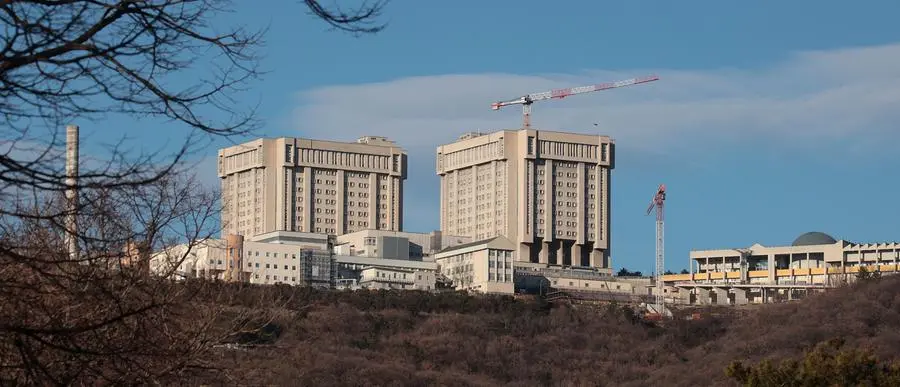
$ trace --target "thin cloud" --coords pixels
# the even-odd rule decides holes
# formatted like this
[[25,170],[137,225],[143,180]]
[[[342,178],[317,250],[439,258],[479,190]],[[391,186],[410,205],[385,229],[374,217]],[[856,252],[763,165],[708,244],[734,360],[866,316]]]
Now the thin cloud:
[[518,127],[521,121],[519,110],[515,106],[496,113],[488,108],[492,101],[555,88],[581,85],[657,73],[662,79],[654,83],[534,104],[533,127],[591,133],[601,131],[613,135],[618,141],[660,147],[680,138],[691,139],[701,135],[712,144],[716,138],[731,139],[747,136],[779,141],[790,140],[808,141],[831,140],[849,136],[871,136],[896,135],[894,124],[900,116],[900,44],[884,46],[796,53],[781,63],[762,69],[683,70],[641,69],[622,71],[585,71],[579,74],[523,75],[497,73],[414,77],[379,83],[325,87],[301,93],[298,108],[294,110],[292,126],[305,136],[330,138],[337,134],[348,139],[367,134],[389,135],[408,148],[434,147],[470,130],[492,130]]
[[[387,135],[408,150],[410,157],[409,186],[406,208],[437,208],[438,186],[434,170],[434,148],[469,131],[490,131],[521,126],[521,110],[514,107],[492,112],[490,102],[534,92],[655,74],[662,79],[653,83],[534,104],[533,126],[539,129],[608,134],[617,140],[619,160],[649,157],[659,161],[704,165],[685,154],[699,155],[705,151],[725,148],[745,151],[744,143],[767,144],[771,149],[832,148],[839,143],[844,154],[872,152],[872,145],[891,144],[900,139],[900,44],[882,46],[799,52],[765,68],[735,68],[704,70],[683,70],[640,68],[617,71],[587,70],[574,74],[525,75],[497,73],[483,74],[459,74],[412,77],[377,83],[323,87],[300,93],[288,124],[292,136],[349,140],[364,135]],[[408,210],[406,224],[421,229],[437,227],[437,211],[415,216]]]

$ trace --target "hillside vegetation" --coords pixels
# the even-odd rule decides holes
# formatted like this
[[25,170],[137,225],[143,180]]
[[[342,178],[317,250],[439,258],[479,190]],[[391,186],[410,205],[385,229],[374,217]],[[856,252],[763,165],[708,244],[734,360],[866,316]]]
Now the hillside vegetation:
[[[453,294],[432,295],[415,292],[325,292],[285,287],[244,289],[232,302],[231,308],[271,308],[275,316],[264,334],[247,334],[241,341],[255,340],[261,344],[248,348],[216,349],[217,364],[226,369],[225,376],[241,383],[288,385],[502,385],[535,386],[561,383],[568,385],[737,385],[737,378],[750,382],[750,375],[764,374],[782,359],[799,359],[812,348],[842,339],[845,348],[861,349],[874,368],[878,363],[875,357],[885,360],[900,359],[900,277],[867,282],[792,303],[761,306],[742,312],[732,309],[706,309],[702,321],[674,320],[661,327],[643,322],[627,308],[612,305],[592,309],[513,300],[509,297],[482,297]],[[766,359],[777,360],[754,369],[750,366]],[[757,377],[752,385],[769,385]],[[788,362],[778,372],[792,369]]]

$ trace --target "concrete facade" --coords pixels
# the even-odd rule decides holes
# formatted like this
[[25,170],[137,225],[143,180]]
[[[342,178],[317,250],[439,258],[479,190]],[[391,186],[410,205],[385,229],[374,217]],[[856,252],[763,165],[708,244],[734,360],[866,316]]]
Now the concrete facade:
[[575,278],[569,276],[547,276],[551,286],[556,289],[564,290],[592,291],[622,293],[627,294],[644,294],[647,285],[638,285],[630,282],[618,281],[614,279]]
[[516,293],[537,294],[544,294],[549,299],[567,298],[571,301],[580,302],[643,302],[650,299],[652,286],[652,277],[621,277],[609,275],[595,269],[585,268],[548,267],[538,264],[531,264],[517,263],[515,272],[516,288]]
[[403,184],[406,177],[407,155],[397,144],[382,137],[362,137],[354,143],[312,140],[299,138],[260,139],[218,150],[218,174],[221,179],[223,209],[222,214],[222,235],[236,234],[248,237],[279,230],[321,233],[339,235],[365,229],[394,230],[401,231],[403,227]]
[[[371,257],[336,255],[335,260],[338,270],[336,281],[341,289],[395,289],[430,290],[435,289],[437,265],[433,262],[419,261],[404,259],[388,259]],[[392,273],[397,273],[397,281]]]
[[457,142],[437,147],[437,173],[441,179],[441,230],[447,234],[472,236],[476,241],[503,236],[516,244],[517,260],[524,262],[534,262],[549,265],[587,266],[610,271],[610,185],[611,171],[614,167],[614,142],[607,136],[591,135],[532,130],[504,130],[489,134],[473,133],[462,136]]
[[318,233],[301,232],[291,231],[273,231],[246,238],[249,241],[253,242],[279,244],[287,244],[312,249],[327,249],[334,244],[334,238],[326,234]]
[[191,245],[183,244],[154,254],[150,261],[150,269],[154,274],[174,279],[193,278],[216,278],[227,281],[261,284],[320,285],[322,276],[328,273],[330,263],[323,263],[322,257],[327,257],[331,262],[331,252],[323,245],[258,242],[246,240],[240,235],[231,234],[222,239],[209,239],[197,242]]
[[435,255],[438,272],[451,281],[456,290],[464,290],[483,293],[493,293],[512,294],[514,290],[514,278],[515,244],[502,236],[486,240],[460,245],[443,250]]
[[359,286],[364,289],[392,289],[429,291],[435,289],[435,275],[434,271],[378,267],[369,267],[360,271]]
[[149,262],[149,269],[152,274],[172,279],[198,278],[198,269],[203,270],[210,266],[209,262],[220,262],[220,268],[224,271],[226,259],[226,241],[222,239],[207,239],[188,244],[179,244],[151,255]]
[[685,302],[703,304],[731,304],[772,302],[793,299],[815,291],[820,291],[853,281],[861,269],[888,274],[900,272],[900,243],[857,243],[836,239],[824,233],[810,232],[800,236],[789,246],[764,246],[758,243],[746,248],[691,251],[691,274],[664,275],[665,284],[690,292],[682,298]]
[[473,241],[471,237],[445,235],[439,231],[428,233],[419,233],[383,230],[362,230],[356,232],[338,236],[336,240],[335,253],[341,255],[376,257],[387,259],[407,259],[423,261],[433,260],[433,255],[443,249]]
[[[427,261],[376,257],[336,255],[329,248],[333,242],[330,236],[305,233],[280,231],[259,235],[248,241],[239,235],[228,235],[222,239],[207,239],[188,244],[178,245],[152,255],[149,261],[149,271],[155,275],[173,279],[200,278],[213,278],[228,281],[262,284],[284,284],[300,286],[332,287],[338,284],[340,288],[407,289],[430,290],[435,288],[436,263]],[[398,273],[399,280],[393,281],[394,277],[377,277],[370,269],[379,269],[378,273]]]

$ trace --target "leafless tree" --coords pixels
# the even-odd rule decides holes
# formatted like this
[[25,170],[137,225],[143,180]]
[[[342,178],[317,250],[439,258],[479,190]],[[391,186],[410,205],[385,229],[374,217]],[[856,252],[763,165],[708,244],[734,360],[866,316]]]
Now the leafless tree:
[[[218,341],[248,327],[248,321],[260,321],[222,308],[226,296],[208,292],[202,300],[196,298],[198,284],[176,284],[146,275],[145,265],[150,252],[163,250],[176,243],[192,243],[211,235],[218,217],[217,193],[206,190],[185,171],[187,157],[208,139],[251,133],[260,123],[252,107],[243,106],[236,97],[261,75],[257,64],[265,32],[224,25],[217,18],[232,8],[228,0],[0,0],[0,172],[0,384],[116,384],[155,383],[211,367],[202,356]],[[124,135],[113,139],[102,156],[81,163],[78,182],[73,186],[65,182],[62,127],[69,123],[101,121],[115,115],[141,119],[165,120],[184,134],[168,152],[144,150]],[[385,26],[377,22],[385,2],[364,2],[349,11],[310,0],[296,4],[329,27],[355,34],[377,33]],[[82,253],[76,260],[68,255],[62,238],[64,220],[73,209],[66,206],[61,194],[70,187],[79,189],[77,240]],[[279,3],[278,13],[291,8]]]
[[[221,320],[223,310],[208,299],[194,299],[196,288],[148,275],[147,266],[150,251],[166,248],[177,242],[195,243],[210,236],[216,220],[218,204],[214,192],[205,190],[189,177],[175,174],[167,176],[151,184],[114,190],[94,191],[82,208],[79,232],[86,257],[76,262],[69,260],[60,234],[51,220],[38,216],[0,225],[0,237],[8,251],[0,257],[0,382],[16,384],[70,384],[75,382],[93,384],[127,384],[159,380],[174,371],[185,372],[192,369],[210,367],[203,359],[211,344],[228,336],[233,329],[243,329],[247,319]],[[52,200],[35,210],[39,215],[65,203],[61,200]]]
[[[98,120],[118,113],[137,118],[162,118],[185,128],[185,142],[162,162],[158,153],[127,156],[124,141],[110,145],[110,162],[82,172],[80,185],[113,187],[146,183],[167,174],[204,135],[225,136],[248,133],[259,124],[253,108],[241,105],[234,97],[259,75],[258,59],[264,31],[251,31],[239,26],[220,32],[224,26],[214,25],[215,17],[227,12],[230,6],[229,0],[69,0],[65,1],[18,0],[0,2],[0,22],[5,27],[0,33],[0,113],[4,120],[0,130],[0,192],[10,196],[10,188],[35,187],[45,190],[65,190],[63,174],[58,164],[61,126],[81,120]],[[379,32],[384,25],[373,25],[385,5],[384,1],[366,2],[351,11],[323,6],[319,1],[303,0],[312,15],[335,28],[353,33]],[[4,214],[24,215],[5,207]],[[186,74],[196,81],[184,83]]]

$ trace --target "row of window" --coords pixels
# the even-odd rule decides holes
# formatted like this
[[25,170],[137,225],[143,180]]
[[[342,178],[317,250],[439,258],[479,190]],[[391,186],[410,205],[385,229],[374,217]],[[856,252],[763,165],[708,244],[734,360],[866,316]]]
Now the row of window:
[[[275,275],[271,276],[273,281],[279,281],[279,276]],[[288,281],[288,276],[284,276],[280,278],[284,281]],[[296,277],[290,277],[290,282],[296,282]],[[255,274],[254,277],[256,279],[260,279],[260,274]],[[270,275],[265,275],[265,280],[267,281],[270,279]]]
[[[404,279],[410,279],[408,278],[407,277],[407,273],[400,273],[394,272],[390,273],[380,272],[376,272],[375,275],[377,278],[381,278]],[[423,275],[419,274],[417,276],[417,280],[422,280],[422,276]],[[388,274],[392,274],[393,275],[388,275]]]
[[[576,286],[574,281],[568,281],[568,285],[573,287]],[[599,288],[607,288],[607,286],[605,283],[601,283]],[[559,280],[554,280],[552,285],[558,285]],[[620,290],[621,290],[621,285],[615,285],[615,289]],[[584,286],[585,287],[590,287],[590,283],[586,282],[585,281]],[[612,289],[612,287],[609,288]]]
[[499,273],[495,275],[495,273],[489,271],[488,276],[488,281],[505,282],[511,282],[512,278],[511,274],[502,274],[504,275],[499,274]]
[[[260,251],[251,251],[249,250],[245,252],[245,256],[247,257],[254,256],[260,256]],[[265,252],[265,257],[271,257],[278,258],[279,254],[280,253],[272,252]],[[289,254],[287,253],[282,253],[284,259],[287,259]],[[296,254],[290,254],[290,255],[292,259],[296,259]]]
[[511,268],[511,262],[508,262],[503,260],[497,261],[493,260],[489,260],[488,265],[489,268],[496,268],[503,269],[507,267],[505,266],[510,266]]
[[[575,231],[568,231],[556,230],[556,235],[562,237],[560,236],[576,237],[578,233]],[[540,235],[545,235],[545,229],[543,228],[538,228],[537,231],[537,235],[542,236]],[[590,232],[593,232],[594,225],[593,222],[590,226],[591,229]]]
[[336,176],[336,170],[330,169],[315,169],[313,173],[317,176]]
[[[277,264],[272,264],[266,263],[264,268],[267,269],[279,269],[279,265]],[[247,265],[248,268],[260,268],[260,263],[256,263],[248,262]],[[297,270],[296,266],[290,266],[290,270],[294,271]],[[283,265],[283,270],[288,270],[289,266],[287,265]]]

